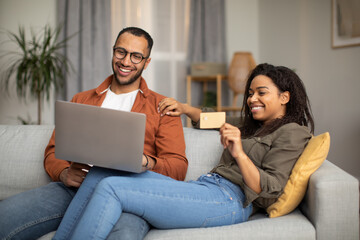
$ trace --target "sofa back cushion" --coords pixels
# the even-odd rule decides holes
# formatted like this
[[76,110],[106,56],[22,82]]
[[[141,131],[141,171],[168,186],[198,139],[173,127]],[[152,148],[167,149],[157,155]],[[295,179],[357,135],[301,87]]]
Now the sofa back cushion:
[[185,181],[186,180],[196,180],[200,175],[208,173],[219,161],[222,153],[223,152],[223,148],[220,142],[220,138],[219,131],[213,130],[203,130],[185,127],[184,130],[185,139],[186,147],[186,154],[189,164],[189,165]]
[[0,125],[0,200],[23,191],[27,190],[47,184],[50,180],[43,167],[44,151],[52,133],[54,126],[40,125],[42,126],[32,125]]
[[[54,128],[52,125],[0,125],[0,200],[21,192],[47,184],[51,181],[44,169],[43,164],[44,152]],[[219,132],[214,130],[201,130],[190,128],[184,128],[184,132],[186,145],[186,153],[189,163],[188,171],[186,176],[186,180],[195,180],[201,175],[208,172],[219,162],[223,149],[220,143],[220,139]]]

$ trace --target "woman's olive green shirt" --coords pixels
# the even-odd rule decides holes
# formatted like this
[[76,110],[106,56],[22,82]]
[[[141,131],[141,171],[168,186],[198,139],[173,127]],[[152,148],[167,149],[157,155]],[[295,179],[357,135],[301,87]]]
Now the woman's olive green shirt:
[[311,136],[309,129],[305,126],[301,126],[296,123],[290,123],[284,125],[272,133],[262,137],[251,137],[246,139],[242,139],[242,146],[246,154],[252,161],[259,171],[260,177],[261,192],[257,194],[245,184],[239,168],[236,162],[227,149],[225,149],[218,165],[210,171],[220,175],[241,187],[244,192],[246,197],[245,206],[252,202],[255,208],[261,208],[265,209],[277,200],[277,198],[281,195],[291,173],[293,166],[302,153]]

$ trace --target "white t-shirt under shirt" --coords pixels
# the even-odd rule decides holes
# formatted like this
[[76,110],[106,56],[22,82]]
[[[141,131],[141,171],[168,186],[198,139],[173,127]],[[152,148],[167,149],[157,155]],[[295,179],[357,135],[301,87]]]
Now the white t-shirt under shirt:
[[110,90],[110,87],[109,87],[104,100],[101,106],[101,107],[106,108],[118,110],[126,111],[130,112],[132,108],[136,98],[139,89],[136,90],[128,93],[118,94],[116,94]]

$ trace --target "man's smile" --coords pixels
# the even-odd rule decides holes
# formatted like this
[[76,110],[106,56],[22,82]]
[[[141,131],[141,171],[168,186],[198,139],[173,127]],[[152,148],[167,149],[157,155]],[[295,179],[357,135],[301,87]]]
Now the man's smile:
[[120,64],[121,65],[116,65],[116,67],[118,71],[118,73],[122,76],[127,76],[131,74],[131,72],[135,69],[128,68],[130,67],[125,67]]
[[120,68],[120,71],[128,73],[129,72],[131,72],[131,70],[122,68]]

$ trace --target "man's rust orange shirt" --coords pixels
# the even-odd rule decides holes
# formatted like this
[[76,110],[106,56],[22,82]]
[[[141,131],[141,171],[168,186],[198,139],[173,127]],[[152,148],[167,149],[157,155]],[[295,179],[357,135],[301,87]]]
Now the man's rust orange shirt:
[[[144,149],[145,154],[156,159],[156,164],[152,171],[165,175],[178,180],[184,180],[186,174],[188,163],[185,153],[185,143],[181,119],[177,117],[162,116],[157,112],[158,104],[165,97],[148,89],[147,85],[143,77],[140,82],[140,90],[137,95],[131,111],[146,114],[146,127]],[[44,166],[46,171],[53,181],[60,181],[59,177],[61,172],[66,168],[70,166],[70,162],[56,158],[55,155],[55,129],[45,150]],[[76,94],[71,101],[77,103],[100,106],[105,98],[107,90],[113,80],[113,75],[111,75],[97,88]]]

